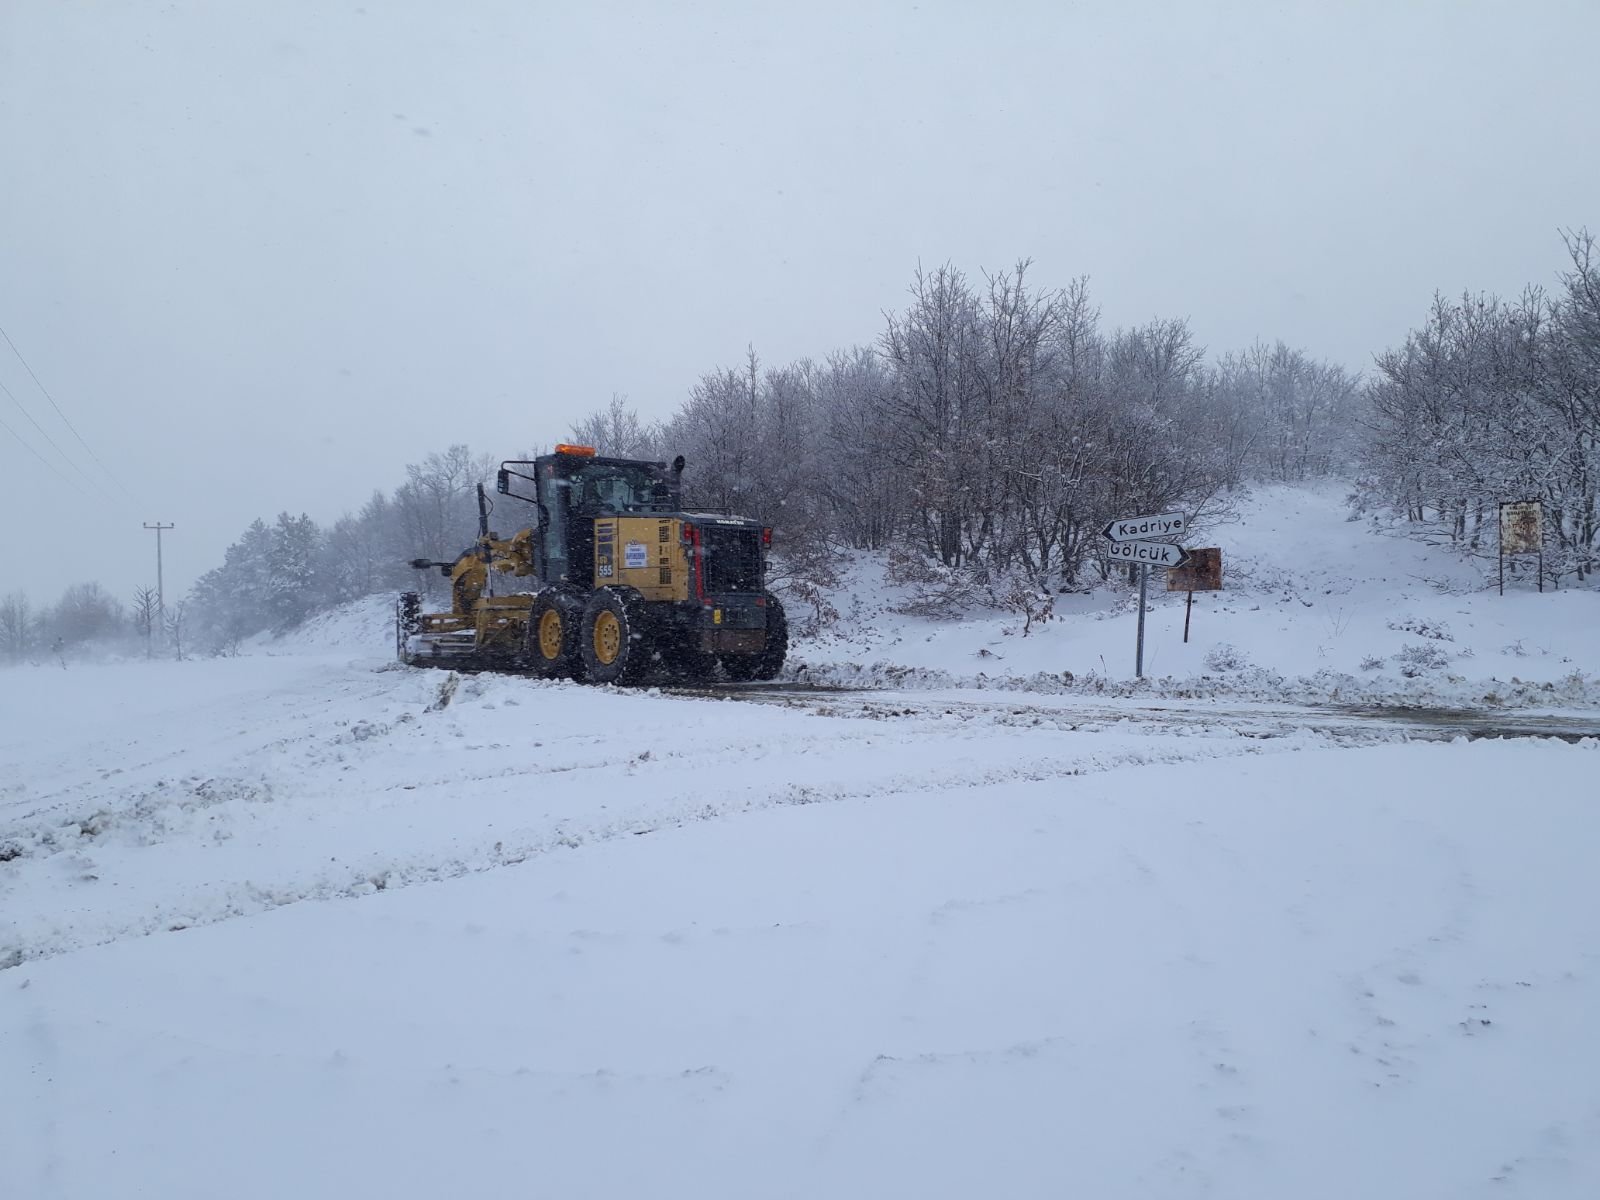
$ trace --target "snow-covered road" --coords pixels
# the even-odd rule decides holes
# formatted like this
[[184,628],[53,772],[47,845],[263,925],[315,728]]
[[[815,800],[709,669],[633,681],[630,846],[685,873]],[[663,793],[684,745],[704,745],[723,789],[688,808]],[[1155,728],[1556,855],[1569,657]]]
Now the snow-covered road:
[[[1053,780],[1151,763],[1185,762],[1399,738],[1399,731],[1347,721],[1329,732],[1279,711],[1221,712],[1207,720],[1173,709],[917,696],[771,693],[785,702],[770,707],[731,702],[726,695],[671,697],[500,677],[389,669],[343,657],[280,657],[34,673],[33,712],[71,717],[55,737],[51,720],[18,722],[1,750],[18,768],[0,794],[0,855],[9,860],[3,894],[30,900],[5,906],[0,932],[0,965],[103,942],[240,916],[304,899],[354,895],[504,866],[555,849],[768,807],[976,788],[1017,779]],[[169,697],[152,711],[142,704],[146,693]]]
[[1178,733],[1197,724],[1224,726],[1245,737],[1271,738],[1310,732],[1328,735],[1342,744],[1369,744],[1400,740],[1435,741],[1487,738],[1552,737],[1572,741],[1600,737],[1600,714],[1591,708],[1542,711],[1376,705],[1240,703],[1215,700],[1149,700],[1088,698],[1078,692],[1052,695],[1000,687],[893,691],[783,683],[723,685],[665,690],[670,694],[761,703],[804,710],[822,715],[885,719],[938,716],[1009,725],[1103,732],[1107,724]]
[[1594,871],[1596,741],[1410,742],[1403,726],[1228,706],[1129,706],[1041,696],[817,696],[760,704],[393,669],[344,655],[289,655],[30,672],[0,728],[0,1142],[7,1193],[31,1197],[531,1194],[554,1196],[1590,1196],[1600,1189],[1600,883]]

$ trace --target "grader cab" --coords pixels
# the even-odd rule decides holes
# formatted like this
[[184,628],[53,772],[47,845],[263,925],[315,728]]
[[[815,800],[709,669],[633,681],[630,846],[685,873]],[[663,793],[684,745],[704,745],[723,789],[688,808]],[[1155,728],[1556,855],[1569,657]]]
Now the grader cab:
[[449,612],[425,613],[416,592],[402,595],[397,612],[397,648],[401,660],[414,665],[446,665],[466,669],[528,670],[540,676],[629,685],[652,675],[688,680],[708,680],[718,664],[731,680],[772,679],[781,670],[787,650],[787,624],[782,606],[764,585],[772,531],[753,520],[723,514],[684,511],[681,499],[682,456],[672,464],[597,456],[591,447],[564,445],[534,460],[502,462],[497,479],[497,493],[529,504],[534,522],[506,539],[489,529],[487,500],[480,488],[479,538],[452,562],[413,560],[413,567],[438,569],[452,581]]

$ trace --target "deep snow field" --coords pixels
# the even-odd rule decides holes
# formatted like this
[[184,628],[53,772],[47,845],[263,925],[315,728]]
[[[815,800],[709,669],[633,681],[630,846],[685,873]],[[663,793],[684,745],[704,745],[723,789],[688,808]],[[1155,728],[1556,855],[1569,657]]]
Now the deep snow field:
[[[893,615],[896,593],[863,562],[837,599],[842,621],[796,646],[797,674],[899,683],[900,692],[773,694],[764,703],[396,668],[383,605],[359,606],[239,658],[15,669],[0,673],[0,1189],[4,1197],[1152,1197],[1591,1197],[1600,1193],[1599,741],[1467,739],[1290,705],[1396,698],[1594,713],[1600,593],[1462,592],[1470,575],[1446,557],[1344,520],[1333,493],[1270,491],[1214,535],[1229,557],[1229,591],[1196,600],[1194,642],[1181,645],[1181,597],[1162,597],[1150,619],[1149,683],[1131,688],[1133,612],[1116,593],[1068,598],[1083,610],[1020,637],[1010,616],[941,624]],[[1409,676],[1389,660],[1426,641],[1447,657]],[[1252,667],[1206,665],[1224,642]],[[1318,563],[1288,571],[1309,543]]]

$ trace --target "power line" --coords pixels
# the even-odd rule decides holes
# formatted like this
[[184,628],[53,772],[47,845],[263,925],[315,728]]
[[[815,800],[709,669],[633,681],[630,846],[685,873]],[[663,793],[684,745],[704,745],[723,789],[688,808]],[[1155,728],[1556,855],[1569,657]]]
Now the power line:
[[17,431],[2,419],[0,419],[0,426],[13,436],[20,444],[49,469],[68,487],[75,488],[75,484],[69,479],[52,463],[37,451],[33,446],[23,439]]
[[4,339],[59,417],[93,460],[129,499],[134,499],[133,494],[121,482],[95,453],[65,414],[29,364],[4,328],[0,325],[0,336]]
[[4,392],[47,442],[53,448],[66,464],[79,474],[91,486],[97,488],[108,501],[113,498],[90,476],[69,457],[4,383],[0,380],[0,392]]

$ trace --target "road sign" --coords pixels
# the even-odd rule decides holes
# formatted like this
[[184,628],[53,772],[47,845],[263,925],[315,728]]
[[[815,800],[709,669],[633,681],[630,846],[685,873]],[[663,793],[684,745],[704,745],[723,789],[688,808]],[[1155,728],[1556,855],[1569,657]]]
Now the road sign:
[[1190,559],[1182,568],[1169,570],[1166,579],[1168,592],[1182,591],[1187,592],[1217,590],[1222,589],[1222,567],[1221,552],[1219,548],[1191,548],[1186,551]]
[[1539,499],[1514,502],[1502,502],[1499,506],[1499,554],[1500,594],[1504,594],[1505,557],[1510,556],[1538,554],[1538,569],[1538,587],[1542,593],[1544,562],[1542,539],[1542,504]]
[[1108,559],[1139,565],[1139,594],[1136,642],[1136,678],[1143,678],[1144,636],[1148,573],[1151,566],[1160,569],[1182,567],[1188,560],[1187,554],[1176,542],[1188,529],[1187,517],[1180,512],[1111,520],[1101,532],[1111,543],[1107,550]]
[[1186,533],[1188,528],[1187,518],[1182,513],[1168,513],[1158,515],[1112,520],[1102,530],[1103,535],[1115,543],[1135,541],[1176,541]]
[[1144,541],[1119,541],[1111,544],[1107,549],[1108,557],[1114,561],[1128,562],[1161,569],[1183,566],[1187,561],[1187,554],[1182,547],[1166,542]]
[[1500,503],[1499,508],[1501,553],[1509,555],[1536,554],[1542,550],[1542,503],[1538,500]]

